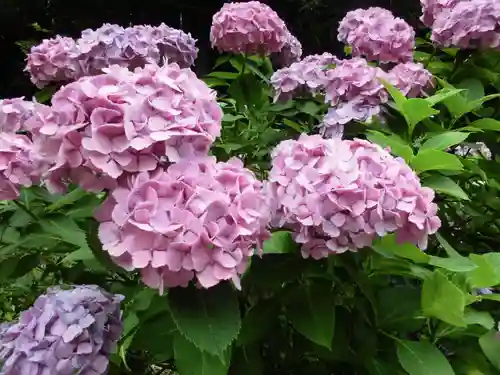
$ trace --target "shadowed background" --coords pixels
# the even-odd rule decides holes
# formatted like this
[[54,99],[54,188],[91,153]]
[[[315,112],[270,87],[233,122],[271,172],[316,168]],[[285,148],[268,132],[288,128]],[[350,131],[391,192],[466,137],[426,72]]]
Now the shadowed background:
[[[30,97],[36,90],[23,70],[25,56],[20,46],[25,41],[37,41],[59,34],[65,36],[78,37],[83,29],[100,27],[103,23],[114,23],[124,26],[136,24],[146,24],[157,25],[163,22],[172,27],[181,28],[198,39],[199,55],[194,68],[200,75],[210,70],[217,55],[211,48],[209,42],[209,32],[212,15],[227,1],[221,0],[0,0],[0,98],[23,96]],[[342,46],[336,39],[337,24],[347,11],[362,7],[378,6],[388,8],[397,16],[402,17],[414,27],[419,27],[420,4],[418,0],[401,1],[389,0],[355,0],[345,1],[323,0],[265,0],[285,21],[290,29],[302,43],[305,54],[327,52],[342,54]]]

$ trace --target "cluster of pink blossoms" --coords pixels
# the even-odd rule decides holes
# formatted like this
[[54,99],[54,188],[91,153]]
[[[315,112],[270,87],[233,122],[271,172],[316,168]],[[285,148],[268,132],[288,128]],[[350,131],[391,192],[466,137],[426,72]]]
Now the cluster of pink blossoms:
[[269,211],[261,184],[250,171],[244,168],[241,160],[233,159],[225,163],[217,163],[215,158],[207,157],[196,159],[185,159],[165,169],[133,175],[117,187],[100,209],[97,217],[100,222],[99,236],[104,248],[118,264],[129,270],[140,269],[143,283],[162,292],[164,287],[186,286],[194,277],[202,287],[209,288],[224,280],[231,280],[239,286],[239,276],[244,270],[248,259],[253,253],[255,245],[259,246],[269,235],[266,227],[269,221]]
[[315,94],[323,92],[327,79],[327,70],[330,65],[336,64],[341,60],[329,53],[324,53],[320,55],[311,55],[298,62],[294,63],[287,67],[277,70],[271,77],[271,82],[275,95],[275,100],[285,101],[302,94],[310,93]]
[[274,150],[268,188],[272,197],[274,215],[273,224],[279,227],[287,227],[292,230],[296,241],[302,244],[302,256],[319,259],[330,254],[356,250],[370,245],[375,237],[394,232],[399,241],[415,243],[422,249],[426,248],[428,235],[435,233],[440,226],[440,219],[436,216],[437,206],[433,201],[434,193],[431,189],[422,187],[417,176],[401,159],[395,158],[379,146],[363,140],[324,139],[317,135],[302,135],[298,141],[290,140],[284,141]]
[[327,137],[337,136],[342,134],[343,125],[353,120],[362,121],[367,121],[373,116],[379,114],[381,110],[381,104],[387,102],[388,98],[388,94],[380,80],[382,78],[387,78],[385,73],[380,68],[372,67],[362,58],[354,58],[347,60],[343,60],[338,63],[335,68],[326,72],[325,97],[325,101],[332,106],[325,117],[320,127],[320,132]]
[[21,186],[28,187],[40,182],[41,176],[47,165],[34,153],[33,144],[29,138],[25,135],[0,132],[0,200],[13,200],[19,198],[19,191]]
[[377,7],[365,9],[359,9],[348,12],[344,18],[340,22],[338,30],[338,40],[352,47],[352,52],[353,56],[363,56],[370,60],[377,60],[383,62],[406,62],[412,60],[415,43],[415,31],[403,19],[395,17],[389,10]]
[[101,74],[103,69],[113,65],[118,65],[132,70],[150,63],[161,64],[165,58],[170,63],[177,63],[182,67],[192,66],[199,50],[195,46],[196,40],[182,31],[169,27],[164,24],[154,27],[147,25],[140,25],[126,28],[111,24],[105,24],[95,30],[84,30],[80,38],[76,41],[71,38],[58,36],[52,39],[46,39],[40,44],[32,48],[28,56],[26,69],[30,74],[32,82],[40,88],[53,82],[70,82],[84,76]]
[[401,63],[393,67],[387,74],[387,80],[393,85],[401,90],[406,96],[411,98],[414,97],[424,96],[428,90],[434,86],[432,74],[420,63],[408,62],[406,63]]
[[422,20],[432,27],[432,32],[431,39],[435,42],[443,46],[448,47],[452,46],[466,49],[471,48],[496,49],[500,47],[500,4],[498,1],[488,0],[436,1],[423,1],[423,13]]
[[279,53],[278,52],[278,57],[279,65],[283,67],[287,67],[294,63],[300,61],[302,54],[302,46],[299,40],[293,35],[290,32],[286,42]]
[[0,132],[8,132],[12,133],[24,129],[25,123],[28,119],[32,117],[35,106],[35,102],[25,101],[23,97],[17,98],[0,100]]
[[96,191],[112,187],[116,179],[122,175],[154,170],[163,162],[175,162],[181,159],[206,155],[215,138],[219,136],[222,112],[216,100],[216,93],[210,89],[188,68],[181,69],[176,63],[162,66],[147,65],[132,72],[125,68],[113,66],[105,70],[104,74],[82,78],[62,88],[52,97],[52,107],[40,106],[33,117],[27,121],[26,126],[33,135],[36,151],[45,159],[53,162],[47,178],[54,190],[62,190],[65,180],[77,177],[77,183],[87,190]]
[[287,42],[289,38],[289,32],[285,24],[275,11],[268,6],[257,1],[241,2],[225,3],[221,9],[213,16],[210,37],[212,47],[216,47],[219,51],[235,53],[254,54],[260,54],[267,55],[273,53],[279,52]]

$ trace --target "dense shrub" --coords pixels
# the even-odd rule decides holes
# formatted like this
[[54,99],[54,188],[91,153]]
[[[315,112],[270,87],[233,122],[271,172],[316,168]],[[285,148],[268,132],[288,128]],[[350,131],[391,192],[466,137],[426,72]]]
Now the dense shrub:
[[354,9],[339,24],[339,39],[347,44],[345,58],[328,53],[302,57],[302,45],[272,8],[255,1],[225,4],[214,17],[210,35],[213,46],[222,52],[211,73],[200,79],[190,68],[196,57],[195,41],[182,31],[168,27],[104,25],[96,31],[86,30],[77,41],[60,35],[31,48],[26,69],[35,83],[52,96],[45,104],[19,97],[0,101],[0,274],[0,375],[105,374],[351,374],[500,374],[499,294],[500,174],[497,139],[500,128],[500,54],[493,49],[500,38],[494,2],[465,1],[423,1],[423,22],[431,28],[428,38],[416,38],[413,28],[384,8]]

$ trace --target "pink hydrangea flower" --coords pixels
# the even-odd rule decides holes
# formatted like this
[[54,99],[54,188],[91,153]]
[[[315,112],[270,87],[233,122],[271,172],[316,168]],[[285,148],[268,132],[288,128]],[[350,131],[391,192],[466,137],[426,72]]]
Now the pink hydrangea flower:
[[186,286],[194,277],[204,289],[211,287],[224,280],[233,280],[238,286],[239,276],[244,270],[248,259],[253,253],[253,249],[270,235],[266,229],[269,219],[269,211],[261,184],[250,171],[244,168],[241,160],[233,159],[225,163],[217,163],[215,158],[186,159],[171,165],[166,170],[160,169],[154,172],[144,172],[130,177],[112,192],[95,217],[100,221],[99,236],[104,248],[116,262],[127,270],[140,269],[143,282],[150,287],[163,291],[164,287]]
[[500,3],[496,1],[486,0],[470,0],[456,3],[454,6],[444,9],[437,15],[432,27],[432,32],[431,39],[435,42],[443,46],[448,47],[452,46],[464,49],[476,48],[487,49],[496,49],[500,47]]
[[401,63],[392,68],[387,75],[389,82],[398,88],[408,97],[415,97],[424,96],[429,89],[433,87],[433,75],[420,63],[407,62],[409,63]]
[[327,70],[330,65],[337,64],[340,60],[330,53],[324,53],[320,55],[311,55],[298,62],[292,64],[288,67],[277,70],[271,77],[271,83],[275,94],[274,101],[285,101],[297,96],[307,93],[311,94],[316,94],[323,91],[327,82]]
[[16,132],[25,128],[25,123],[33,114],[34,107],[35,103],[32,101],[25,101],[23,97],[0,100],[0,132]]
[[434,22],[439,13],[446,9],[452,8],[454,6],[459,2],[464,0],[420,0],[422,8],[422,15],[420,19],[425,25],[432,28]]
[[380,81],[381,77],[387,79],[387,74],[380,69],[371,66],[362,58],[351,58],[353,59],[343,60],[338,63],[334,69],[328,70],[326,74],[325,101],[332,105],[324,120],[320,126],[320,132],[326,136],[333,135],[337,135],[342,132],[343,127],[338,127],[353,120],[362,121],[366,121],[381,111],[380,105],[388,101],[388,94],[384,87]]
[[413,50],[415,46],[415,32],[411,26],[402,19],[396,17],[389,11],[385,9],[376,7],[372,7],[367,9],[359,9],[348,12],[344,18],[340,22],[338,30],[338,40],[351,46],[353,56],[363,56],[370,60],[377,60],[383,62],[406,62],[411,60],[413,56]]
[[300,61],[302,54],[302,46],[299,40],[293,35],[289,32],[287,40],[281,50],[278,54],[279,65],[283,67],[287,67],[294,63]]
[[0,200],[13,200],[19,197],[20,186],[29,187],[39,182],[41,174],[43,173],[45,165],[34,151],[32,141],[25,135],[0,132]]
[[422,249],[426,248],[428,235],[435,233],[440,226],[440,219],[436,216],[437,206],[433,201],[434,193],[431,189],[422,187],[416,174],[400,159],[392,157],[389,152],[376,145],[364,140],[323,139],[318,135],[303,135],[297,140],[284,140],[272,153],[272,168],[269,175],[268,189],[274,212],[273,225],[291,229],[297,242],[303,244],[302,253],[304,257],[312,256],[316,259],[331,254],[353,251],[370,245],[375,237],[395,233],[399,241],[415,243]]
[[31,80],[37,87],[41,88],[52,82],[67,82],[75,80],[83,74],[82,68],[79,61],[79,52],[75,42],[72,38],[57,36],[55,38],[49,39],[44,39],[41,44],[32,47],[27,58],[27,64],[25,69],[30,74]]
[[[52,107],[40,106],[35,116],[27,122],[27,127],[32,131],[38,153],[53,162],[51,184],[57,187],[57,176],[74,176],[68,169],[85,168],[85,185],[92,185],[92,174],[107,187],[107,177],[115,179],[124,174],[151,171],[163,162],[175,162],[184,157],[205,156],[216,137],[220,135],[222,112],[216,100],[216,93],[210,89],[189,69],[181,69],[176,63],[162,66],[148,65],[133,72],[117,66],[110,67],[101,75],[82,78],[75,82],[61,88],[52,98]],[[97,190],[97,185],[89,190]]]
[[262,54],[267,55],[275,52],[279,52],[288,40],[289,33],[283,20],[268,6],[257,1],[250,1],[246,2],[239,2],[225,3],[223,6],[213,17],[210,35],[212,47],[216,47],[219,51],[235,53],[256,54]]

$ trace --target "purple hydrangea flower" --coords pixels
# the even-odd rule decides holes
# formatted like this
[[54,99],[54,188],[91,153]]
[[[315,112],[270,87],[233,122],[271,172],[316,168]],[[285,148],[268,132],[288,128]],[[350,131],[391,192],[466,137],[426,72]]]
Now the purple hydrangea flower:
[[434,22],[439,13],[446,9],[452,8],[454,6],[459,2],[465,0],[420,0],[422,8],[423,13],[420,19],[426,26],[432,28]]
[[376,145],[364,140],[323,139],[318,135],[303,135],[297,140],[285,140],[272,152],[272,167],[267,188],[270,194],[274,215],[272,224],[277,227],[285,227],[291,229],[297,242],[303,244],[302,253],[305,258],[311,256],[317,259],[332,254],[353,251],[370,245],[375,237],[395,233],[398,241],[414,243],[423,249],[427,246],[428,235],[435,233],[442,223],[436,215],[438,206],[433,202],[434,193],[431,189],[422,187],[417,176],[401,159],[392,157],[389,152]]
[[299,40],[293,35],[289,33],[287,40],[280,52],[278,53],[278,57],[279,65],[283,67],[287,67],[294,63],[299,62],[302,56],[302,46]]
[[411,98],[414,97],[424,96],[429,89],[433,87],[433,75],[420,63],[407,62],[409,63],[401,63],[392,68],[387,75],[388,81],[403,92],[406,96]]
[[25,69],[30,74],[31,80],[37,87],[41,88],[52,82],[65,82],[72,81],[82,76],[83,72],[79,60],[79,52],[75,42],[72,38],[57,36],[52,39],[44,39],[41,44],[32,47],[27,58],[27,64]]
[[36,152],[30,139],[25,135],[0,132],[0,200],[13,200],[19,198],[20,186],[29,187],[35,184],[39,183],[42,173],[46,170],[47,166]]
[[365,9],[359,9],[348,12],[344,18],[340,22],[338,30],[338,40],[352,47],[352,53],[354,57],[363,56],[370,60],[377,60],[381,62],[406,62],[412,59],[415,42],[415,31],[403,19],[395,17],[391,12],[385,9],[376,7]]
[[251,171],[245,168],[240,160],[232,159],[224,163],[217,163],[214,157],[186,159],[151,173],[146,172],[134,175],[118,186],[100,208],[96,217],[100,221],[99,236],[104,250],[108,252],[115,262],[128,270],[140,269],[144,284],[162,291],[166,287],[186,286],[194,277],[202,287],[209,288],[225,280],[231,280],[237,285],[255,246],[260,247],[263,240],[269,237],[266,227],[269,221],[269,210],[262,186]]
[[237,2],[225,3],[221,9],[213,17],[210,33],[210,38],[212,47],[216,47],[219,51],[235,53],[256,54],[268,55],[272,53],[279,52],[288,40],[289,34],[285,24],[275,11],[268,6],[257,1],[250,1],[246,2]]
[[336,64],[341,60],[329,53],[324,53],[320,55],[314,55],[308,56],[299,62],[293,63],[288,67],[277,70],[271,77],[271,83],[275,94],[274,101],[285,101],[297,96],[309,93],[315,94],[323,91],[325,87],[327,79],[327,70],[330,65]]
[[40,87],[53,82],[71,82],[85,76],[102,74],[104,69],[112,65],[117,65],[133,70],[138,67],[143,67],[147,64],[163,64],[165,59],[169,63],[176,63],[183,68],[193,65],[198,53],[198,49],[195,45],[196,41],[191,35],[163,24],[156,27],[145,25],[140,25],[126,28],[112,24],[105,24],[96,30],[88,29],[83,31],[80,38],[76,42],[72,39],[58,36],[53,39],[43,41],[40,45],[33,47],[28,57],[28,62],[26,70],[30,73],[32,81]]
[[325,101],[332,106],[320,126],[320,133],[326,136],[338,135],[342,133],[343,125],[353,120],[362,121],[367,121],[373,116],[379,114],[381,110],[380,105],[388,101],[388,94],[384,87],[380,81],[381,77],[387,79],[386,73],[380,69],[369,65],[366,60],[359,58],[351,58],[353,59],[343,60],[338,63],[334,69],[328,70],[326,74],[325,97]]
[[470,0],[456,3],[454,6],[447,8],[438,13],[432,27],[432,32],[431,39],[435,42],[443,46],[448,47],[452,46],[464,49],[474,48],[489,49],[496,49],[500,47],[500,4],[498,1],[484,0]]
[[0,100],[0,132],[16,132],[22,129],[25,130],[25,123],[33,114],[35,103],[32,101],[25,101],[23,97],[17,98]]
[[0,331],[0,360],[3,364],[0,375],[70,375],[74,374],[89,375],[101,375],[107,372],[109,357],[120,337],[122,331],[120,305],[123,296],[110,294],[95,286],[76,286],[69,290],[64,290],[57,288],[49,289],[46,294],[38,297],[33,306],[22,314],[18,322],[1,326]]

